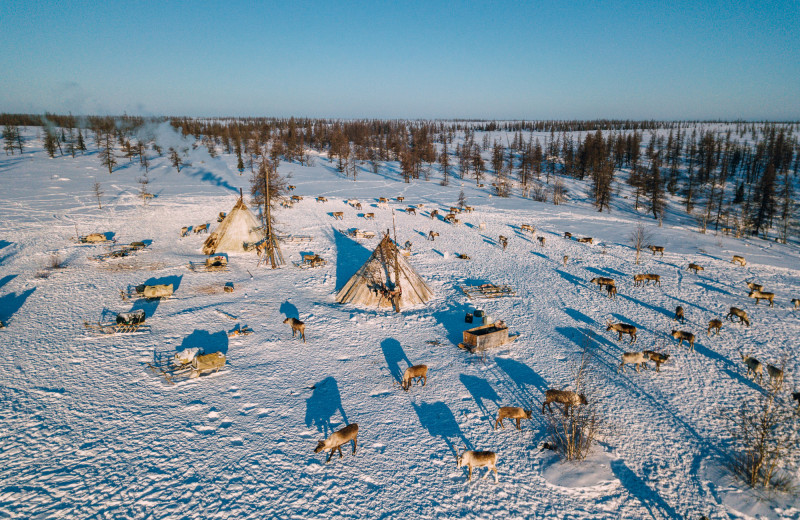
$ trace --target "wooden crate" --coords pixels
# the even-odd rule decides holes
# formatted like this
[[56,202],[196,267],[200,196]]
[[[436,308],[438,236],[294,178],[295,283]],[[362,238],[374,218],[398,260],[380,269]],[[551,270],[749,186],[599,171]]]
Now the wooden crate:
[[496,323],[483,325],[469,329],[463,332],[463,342],[458,345],[461,348],[471,352],[482,351],[492,348],[500,347],[517,339],[518,335],[509,335],[508,327],[503,324]]

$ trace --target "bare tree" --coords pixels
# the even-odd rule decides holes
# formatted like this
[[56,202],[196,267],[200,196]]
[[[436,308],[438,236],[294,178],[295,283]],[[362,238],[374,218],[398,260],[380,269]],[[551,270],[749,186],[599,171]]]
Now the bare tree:
[[143,201],[143,205],[147,204],[148,199],[152,197],[152,194],[148,191],[149,179],[146,171],[143,176],[137,179],[137,182],[140,186],[139,191],[139,195]]
[[101,198],[104,193],[101,188],[101,183],[97,181],[93,184],[93,191],[94,195],[97,200],[99,210],[100,209],[102,209],[101,200]]
[[640,262],[640,256],[641,250],[645,248],[652,240],[652,235],[646,227],[642,224],[638,224],[631,233],[629,237],[632,246],[635,250],[636,254],[636,258],[635,262],[638,266]]

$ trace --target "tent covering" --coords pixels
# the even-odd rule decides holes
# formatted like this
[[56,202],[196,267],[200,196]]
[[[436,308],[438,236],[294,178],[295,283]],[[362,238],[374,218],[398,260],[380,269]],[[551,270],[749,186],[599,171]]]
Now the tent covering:
[[220,252],[234,253],[246,252],[245,244],[252,245],[263,239],[263,233],[259,222],[240,197],[236,204],[219,226],[206,240],[203,247],[203,254],[210,255]]

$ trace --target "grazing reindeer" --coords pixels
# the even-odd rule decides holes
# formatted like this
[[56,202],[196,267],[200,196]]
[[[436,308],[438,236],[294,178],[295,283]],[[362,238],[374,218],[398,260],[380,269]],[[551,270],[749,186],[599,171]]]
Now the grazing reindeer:
[[508,240],[506,236],[500,235],[499,238],[499,242],[502,246],[504,251],[506,249],[508,244]]
[[457,220],[456,217],[454,213],[448,213],[444,218],[445,221],[450,223],[454,225]]
[[303,197],[301,196],[296,195],[292,195],[290,199],[293,203],[295,202],[299,202],[303,200]]
[[569,232],[564,232],[564,238],[566,239],[570,239],[572,238],[572,234]]
[[654,274],[635,274],[634,277],[634,286],[644,285],[648,285],[650,281],[653,281],[655,285],[661,286],[660,281],[660,275]]
[[740,356],[747,367],[747,372],[748,378],[752,372],[753,376],[754,382],[757,375],[760,384],[763,377],[763,366],[761,362],[751,356],[746,356],[740,351]]
[[593,238],[591,237],[583,237],[576,240],[580,243],[586,243],[593,244]]
[[522,224],[520,227],[521,231],[527,231],[533,234],[534,232],[535,234],[535,230],[534,226],[527,224]]
[[784,371],[781,369],[770,364],[766,365],[768,375],[772,384],[776,385],[777,388],[781,388],[783,383],[784,375]]
[[624,373],[625,368],[625,364],[634,364],[637,374],[640,370],[640,367],[647,368],[646,360],[647,362],[649,360],[649,356],[644,352],[627,352],[622,354],[622,361],[618,368],[618,373],[620,370]]
[[762,291],[763,289],[763,285],[752,282],[747,282],[747,284],[748,288],[752,291]]
[[745,323],[749,328],[750,322],[748,318],[747,313],[743,310],[739,309],[735,307],[730,307],[729,313],[726,315],[726,319],[733,321],[733,317],[735,316],[739,318],[739,323]]
[[407,368],[404,372],[401,385],[404,390],[408,391],[415,379],[422,381],[422,386],[425,386],[427,382],[427,372],[428,368],[427,365],[416,365]]
[[186,226],[182,227],[180,233],[180,237],[182,238],[188,235],[188,228],[189,227]]
[[563,255],[563,265],[566,267],[567,264],[569,259],[569,256],[565,255],[564,257]]
[[474,209],[472,206],[464,206],[463,211],[467,213],[472,213]]
[[690,263],[687,267],[687,270],[693,270],[696,275],[699,271],[703,271],[704,269],[703,267],[699,265],[694,263]]
[[205,223],[201,225],[194,227],[193,230],[195,234],[204,231],[208,234],[208,225],[209,224]]
[[607,285],[605,286],[607,293],[608,298],[616,299],[617,292],[617,288],[613,285]]
[[689,332],[676,330],[672,330],[671,334],[675,339],[679,340],[679,346],[681,346],[683,341],[686,340],[690,348],[690,351],[694,351],[695,334]]
[[450,213],[456,214],[461,212],[461,209],[457,207],[450,207],[449,209]]
[[569,407],[572,406],[586,405],[588,402],[584,394],[578,394],[578,392],[553,389],[548,389],[545,393],[545,400],[542,406],[542,413],[545,414],[545,407],[546,405],[552,414],[552,410],[551,403],[555,402],[563,405],[564,409],[563,413],[567,416]]
[[746,265],[746,261],[742,256],[734,255],[732,261],[732,263],[734,263],[738,264],[743,267],[747,266]]
[[431,219],[435,219],[439,214],[438,210],[432,210],[430,213],[430,217]]
[[473,468],[487,467],[487,472],[484,478],[494,471],[496,483],[498,480],[498,475],[496,466],[498,458],[496,452],[486,451],[469,451],[465,450],[462,454],[457,455],[457,467],[460,468],[464,466],[468,466],[468,480],[471,481],[471,476]]
[[342,212],[332,212],[332,215],[335,220],[343,220],[344,213]]
[[546,237],[542,236],[538,236],[537,239],[542,247],[545,247]]
[[354,207],[357,210],[362,210],[363,208],[362,204],[359,202],[357,202]]
[[286,318],[282,323],[289,323],[292,330],[293,336],[294,338],[298,332],[299,332],[302,339],[305,344],[306,341],[304,333],[305,327],[304,322],[294,318]]
[[715,331],[715,335],[718,335],[721,328],[723,324],[721,320],[717,319],[712,319],[709,323],[707,332],[707,336],[711,336],[710,335],[713,328]]
[[332,457],[334,452],[338,449],[340,458],[342,458],[342,453],[341,446],[353,440],[353,455],[355,455],[357,447],[358,424],[352,423],[337,431],[330,435],[327,439],[318,441],[318,445],[314,450],[315,453],[329,449],[330,453],[326,461],[327,464]]
[[618,341],[621,341],[623,334],[627,334],[631,337],[630,343],[632,344],[636,342],[637,338],[637,328],[632,325],[620,323],[613,324],[609,321],[607,323],[607,327],[606,331],[612,330],[618,332],[619,336]]
[[520,407],[501,407],[498,411],[498,415],[494,427],[496,430],[498,422],[503,430],[504,428],[503,420],[507,418],[516,421],[516,428],[521,431],[520,420],[523,419],[532,419],[532,410],[527,410]]
[[800,299],[792,299],[791,302],[793,304],[793,308],[796,309],[800,309]]
[[755,299],[757,305],[761,299],[769,300],[769,306],[772,307],[774,306],[773,298],[774,300],[774,293],[768,292],[763,292],[759,290],[751,290],[748,296]]
[[601,287],[606,286],[611,286],[615,285],[614,279],[606,277],[596,277],[592,279],[591,278],[590,283],[597,285]]
[[375,214],[373,213],[365,213],[364,217],[366,218],[364,219],[374,220],[375,216]]
[[656,371],[660,373],[660,364],[667,362],[668,358],[670,357],[669,354],[665,354],[647,350],[642,353],[649,356],[650,360],[656,364]]
[[798,409],[800,409],[800,392],[793,392],[792,394],[792,398],[797,401],[798,405]]
[[434,241],[436,236],[437,237],[440,236],[439,233],[432,230],[430,232],[429,230],[428,239],[430,241]]
[[654,256],[656,253],[660,253],[663,258],[664,254],[664,248],[663,246],[659,246],[649,245],[648,247],[651,251]]
[[319,204],[321,202],[323,203],[327,202],[327,198],[323,196],[318,196],[316,199],[316,200]]
[[288,191],[293,191],[295,188],[296,190],[296,186],[292,185],[288,185],[287,187]]
[[675,311],[675,315],[673,319],[673,321],[678,321],[682,324],[685,323],[685,317],[684,308],[681,306],[677,306]]
[[384,197],[379,197],[378,202],[381,203],[388,203],[388,199]]
[[407,214],[412,214],[416,216],[416,208],[412,207],[407,207],[405,211],[406,211]]
[[397,197],[396,198],[397,202],[402,202],[404,201],[404,197],[403,196],[399,196]]

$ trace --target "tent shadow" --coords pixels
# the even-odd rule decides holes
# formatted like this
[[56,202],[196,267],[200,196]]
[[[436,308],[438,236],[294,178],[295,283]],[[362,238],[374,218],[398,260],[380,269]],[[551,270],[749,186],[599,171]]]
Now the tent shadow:
[[436,437],[440,437],[445,443],[450,451],[457,457],[459,447],[451,441],[455,438],[470,449],[473,449],[472,444],[466,439],[451,410],[445,403],[439,401],[432,403],[423,402],[418,405],[412,402],[412,405],[419,418],[421,426],[426,429],[431,436]]
[[338,230],[334,230],[334,240],[337,252],[336,271],[336,291],[338,292],[356,272],[367,260],[372,253],[362,245],[344,234]]
[[194,171],[190,171],[186,168],[184,168],[180,171],[188,176],[196,178],[203,182],[207,182],[214,185],[224,188],[238,194],[239,193],[239,189],[231,185],[221,177],[209,171],[198,169],[194,169]]
[[485,379],[475,376],[464,374],[460,374],[459,379],[471,395],[486,420],[492,423],[492,415],[484,403],[484,401],[490,401],[494,403],[496,408],[499,408],[499,396],[489,383]]
[[217,352],[227,355],[228,349],[228,337],[225,331],[220,331],[212,334],[205,330],[197,329],[188,336],[184,338],[181,344],[177,349],[178,352],[192,348],[199,348],[205,354],[209,354]]
[[335,378],[329,376],[312,386],[313,392],[311,396],[306,400],[306,408],[305,423],[307,427],[313,427],[326,437],[333,431],[331,418],[338,412],[339,412],[345,425],[349,423],[341,401],[341,397],[337,382]]
[[639,477],[630,469],[629,469],[621,459],[616,459],[610,463],[613,474],[619,479],[621,484],[647,508],[653,518],[662,517],[678,520],[682,518],[658,493],[652,489]]
[[406,363],[406,368],[411,366],[412,364],[405,353],[399,341],[393,338],[387,338],[381,342],[381,348],[391,375],[398,383],[402,381],[402,375],[405,369],[405,368],[401,368],[401,362]]
[[1,297],[0,298],[0,322],[1,320],[5,325],[9,320],[24,304],[30,295],[37,289],[35,287],[27,290],[21,293],[9,293]]

